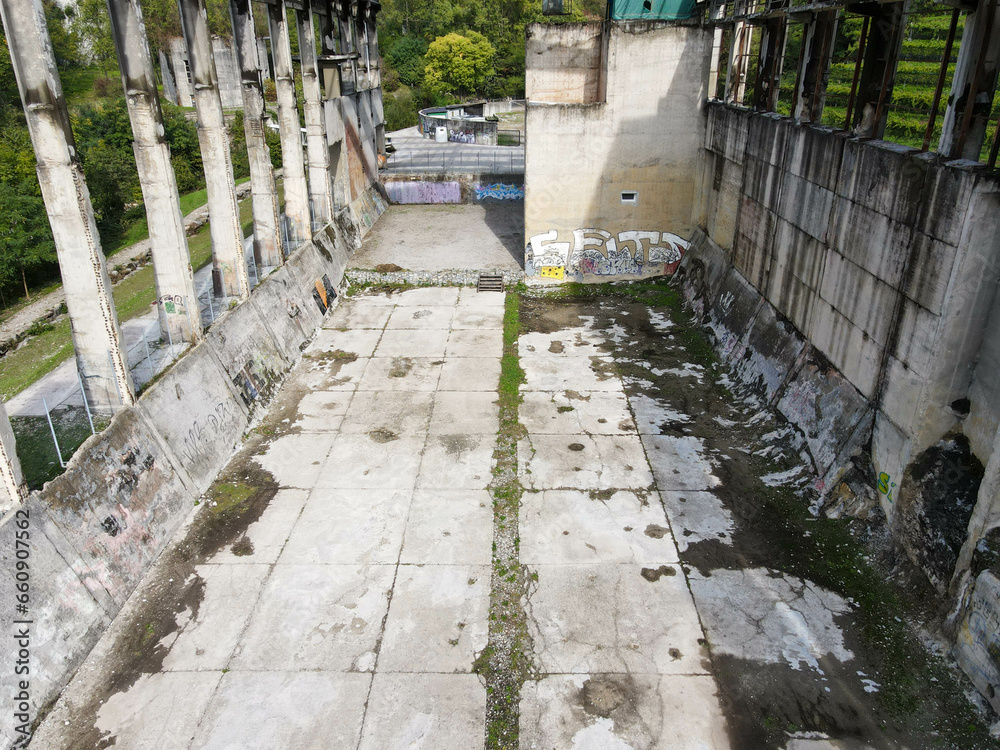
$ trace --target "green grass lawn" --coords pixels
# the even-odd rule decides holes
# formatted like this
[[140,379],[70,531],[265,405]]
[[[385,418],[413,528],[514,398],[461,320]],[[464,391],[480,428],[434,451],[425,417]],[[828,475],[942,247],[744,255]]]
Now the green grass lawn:
[[[40,333],[25,340],[20,347],[0,358],[0,397],[7,401],[50,372],[73,355],[69,319],[65,317]],[[115,286],[113,292],[119,320],[123,322],[147,312],[156,297],[153,266],[147,265]],[[193,268],[198,271],[212,261],[211,239],[208,223],[187,239]],[[245,237],[252,231],[252,201],[248,198],[240,202],[240,219]],[[204,191],[200,191],[202,203],[194,203],[195,207],[204,203]],[[279,183],[279,201],[283,195]]]

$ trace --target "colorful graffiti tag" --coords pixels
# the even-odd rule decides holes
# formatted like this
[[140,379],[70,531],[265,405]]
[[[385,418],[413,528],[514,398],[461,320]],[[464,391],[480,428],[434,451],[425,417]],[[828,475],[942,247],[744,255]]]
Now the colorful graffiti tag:
[[498,200],[523,200],[525,195],[524,188],[522,185],[497,183],[490,185],[477,185],[475,188],[477,200],[491,199]]
[[894,502],[893,497],[893,491],[897,484],[891,481],[891,476],[884,472],[880,472],[878,479],[878,491],[885,496],[890,504]]
[[557,278],[551,269],[564,268],[563,279],[580,280],[586,276],[602,276],[625,275],[632,276],[673,275],[689,245],[688,241],[672,233],[655,231],[623,231],[614,236],[605,230],[587,228],[572,230],[573,241],[561,240],[557,229],[531,236],[525,251],[525,273],[529,276]]

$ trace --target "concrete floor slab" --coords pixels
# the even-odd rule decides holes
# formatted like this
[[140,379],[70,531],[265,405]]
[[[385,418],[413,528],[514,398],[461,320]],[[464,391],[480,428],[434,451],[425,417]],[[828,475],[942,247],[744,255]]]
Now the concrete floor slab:
[[703,636],[691,596],[679,566],[671,565],[644,568],[637,565],[541,565],[534,568],[539,577],[529,603],[529,629],[533,638],[536,662],[542,673],[596,673],[695,674],[708,672],[707,652],[698,642]]
[[322,391],[353,391],[357,386],[369,361],[369,358],[340,358],[317,352],[308,356],[304,356],[298,367],[291,373],[282,386],[285,391],[309,392]]
[[413,307],[442,306],[453,308],[458,301],[458,287],[422,287],[403,291],[396,296],[397,305],[401,307]]
[[455,314],[455,306],[406,306],[401,299],[401,305],[395,309],[387,324],[387,328],[391,330],[435,330],[440,329],[447,330],[451,328],[452,319]]
[[395,304],[395,300],[387,298],[381,299],[366,297],[353,300],[348,304],[340,304],[332,313],[323,325],[324,328],[352,330],[363,329],[383,329],[388,321]]
[[323,489],[412,489],[420,462],[425,437],[401,438],[387,442],[380,442],[365,434],[340,435],[336,440],[328,458],[322,468],[314,486]]
[[403,357],[377,357],[370,362],[358,386],[358,391],[433,391],[437,389],[442,370],[443,363],[440,359]]
[[297,414],[295,420],[295,425],[301,432],[332,432],[338,430],[353,395],[352,391],[317,391],[303,395],[297,406]]
[[495,436],[487,434],[445,434],[428,436],[416,484],[417,489],[485,489],[491,480]]
[[574,435],[580,434],[609,435],[635,434],[635,426],[624,393],[586,392],[561,392],[527,391],[523,393],[523,404],[519,412],[520,420],[530,434]]
[[196,581],[190,581],[189,585],[201,585],[201,599],[195,611],[187,608],[176,615],[178,630],[168,636],[159,644],[169,650],[163,660],[164,671],[188,671],[221,670],[227,667],[229,660],[248,621],[264,582],[270,571],[270,566],[263,564],[243,565],[199,565],[195,570]]
[[470,434],[496,434],[499,416],[498,397],[496,393],[486,392],[468,392],[454,391],[435,393],[433,411],[430,421],[430,434],[437,435],[457,433]]
[[404,330],[386,330],[375,352],[375,357],[407,357],[418,358],[423,357],[439,359],[444,357],[448,334],[447,330],[426,330],[422,331]]
[[402,672],[471,673],[476,655],[487,645],[490,590],[490,567],[486,565],[432,565],[420,566],[402,565],[398,571],[378,661],[378,672]]
[[446,347],[446,357],[451,358],[467,358],[499,357],[502,353],[502,332],[498,329],[467,329],[465,330],[453,330],[450,335]]
[[475,307],[457,308],[452,325],[453,329],[472,329],[479,330],[488,329],[501,330],[503,326],[503,308],[491,307],[476,308]]
[[664,512],[655,495],[651,499],[631,492],[616,492],[606,497],[580,491],[548,491],[523,494],[520,514],[521,562],[530,565],[581,563],[630,563],[653,565],[677,562],[679,558]]
[[598,333],[583,327],[571,327],[545,333],[541,332],[530,332],[522,334],[518,340],[519,354],[523,357],[546,356],[569,357],[578,357],[601,356],[606,353],[599,347],[604,343],[603,337]]
[[485,732],[486,691],[478,676],[461,674],[376,674],[373,682],[359,750],[398,750],[420,748],[426,750],[466,750],[482,746]]
[[493,520],[492,499],[486,490],[438,490],[415,490],[409,510],[400,562],[404,564],[463,564],[488,565],[491,561],[491,546],[493,535]]
[[618,393],[622,391],[621,380],[609,372],[614,366],[609,357],[574,357],[526,356],[521,354],[521,365],[525,372],[525,383],[520,387],[526,391],[556,391],[563,392],[569,390],[580,392],[592,391]]
[[308,489],[314,485],[336,437],[333,433],[306,433],[288,435],[274,439],[268,446],[265,452],[253,458],[265,470],[272,474],[281,487],[287,487]]
[[657,483],[657,487],[662,491],[693,490],[708,490],[720,485],[721,481],[713,474],[713,462],[706,456],[704,444],[699,438],[691,436],[678,437],[667,435],[647,435],[641,438]]
[[392,435],[386,434],[381,437],[375,435],[376,439],[391,440],[401,436],[413,436],[425,432],[431,419],[432,408],[436,408],[434,396],[430,393],[404,390],[398,391],[359,391],[355,393],[340,428],[342,435],[362,433],[368,434],[380,430],[388,430]]
[[658,435],[665,432],[675,434],[678,429],[691,422],[691,417],[668,406],[657,400],[641,394],[636,394],[629,400],[634,413],[637,427],[640,434]]
[[650,489],[653,481],[640,440],[634,435],[603,436],[599,435],[532,435],[526,440],[519,441],[518,462],[522,485],[534,490],[570,488],[586,490],[630,489]]
[[114,738],[114,746],[134,750],[186,750],[189,746],[202,716],[222,676],[222,672],[164,672],[155,674],[143,674],[126,690],[110,697],[98,710],[96,728]]
[[249,526],[243,536],[234,543],[225,547],[207,561],[212,564],[252,565],[259,564],[273,564],[277,559],[309,495],[309,491],[298,489],[281,489],[276,492],[259,518]]
[[480,292],[474,287],[461,287],[459,290],[457,305],[462,308],[504,308],[505,302],[505,295],[500,292]]
[[495,357],[469,357],[456,359],[446,359],[442,368],[437,390],[442,391],[497,391],[500,373],[500,361]]
[[520,708],[520,744],[526,749],[578,748],[582,750],[724,750],[730,747],[713,677],[697,675],[645,675],[589,674],[585,675],[551,675],[540,680],[527,682],[522,689]]
[[353,489],[349,490],[315,490],[289,536],[279,560],[281,564],[395,564],[398,559],[412,493],[407,491],[364,490]]
[[376,650],[395,570],[393,565],[285,565],[278,563],[266,585],[251,620],[231,663],[231,670],[279,671],[302,670],[352,671],[371,671],[374,667]]
[[371,357],[382,334],[381,329],[359,329],[351,330],[321,329],[306,349],[305,353],[342,351],[355,354],[359,357]]
[[191,750],[242,750],[246,748],[292,748],[304,750],[355,750],[359,740],[372,675],[340,673],[230,672],[224,675],[199,727]]
[[689,545],[702,541],[715,540],[728,544],[735,526],[732,515],[719,498],[710,492],[698,491],[668,491],[660,493],[669,519],[676,536],[680,551],[685,551]]

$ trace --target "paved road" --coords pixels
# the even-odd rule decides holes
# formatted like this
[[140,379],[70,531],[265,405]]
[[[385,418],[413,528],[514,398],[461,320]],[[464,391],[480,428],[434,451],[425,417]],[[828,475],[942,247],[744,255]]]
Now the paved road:
[[408,173],[429,174],[452,173],[498,174],[524,174],[524,147],[486,146],[448,142],[440,143],[421,137],[417,128],[413,127],[388,134],[397,151],[390,155],[386,167],[379,172],[388,173]]

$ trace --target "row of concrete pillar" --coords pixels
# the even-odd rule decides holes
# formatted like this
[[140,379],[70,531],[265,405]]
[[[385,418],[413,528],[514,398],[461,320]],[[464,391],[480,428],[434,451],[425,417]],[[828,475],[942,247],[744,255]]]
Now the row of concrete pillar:
[[[39,182],[55,241],[78,367],[86,396],[93,407],[110,411],[134,403],[136,397],[91,201],[76,149],[41,0],[0,0],[0,10],[36,159]],[[305,109],[308,160],[303,155],[285,0],[267,0],[279,118],[287,226],[283,227],[269,148],[265,139],[266,115],[259,52],[250,0],[231,0],[230,11],[243,90],[245,135],[249,159],[254,229],[254,252],[259,265],[279,266],[287,252],[285,237],[308,242],[314,229],[332,220],[334,181],[330,168],[315,41],[313,11],[308,1],[296,11]],[[172,341],[196,342],[202,337],[202,325],[178,191],[163,123],[156,78],[139,0],[106,0],[133,134],[135,158],[147,215],[161,329]],[[217,295],[244,300],[250,291],[228,133],[220,95],[205,0],[178,0],[183,36],[188,55],[209,206],[214,289]],[[12,439],[8,442],[9,423],[0,406],[0,453],[0,478],[11,497],[23,492]],[[340,15],[351,15],[351,6],[338,6]],[[330,39],[323,42],[333,50],[337,40]]]
[[[762,111],[776,111],[788,23],[802,23],[802,44],[792,101],[793,115],[798,121],[821,122],[828,78],[836,43],[839,9],[829,9],[750,20],[736,20],[732,23],[724,98],[729,102],[749,104]],[[968,14],[942,123],[943,129],[936,149],[947,158],[978,159],[989,127],[989,108],[980,106],[983,101],[991,101],[997,82],[997,62],[1000,57],[1000,0],[980,0]],[[908,12],[908,1],[849,6],[850,11],[864,16],[855,71],[845,127],[857,135],[874,138],[883,138]],[[716,55],[712,68],[711,91],[715,91],[724,26],[716,26]],[[752,59],[756,60],[756,81],[752,92],[746,91]],[[752,52],[755,33],[759,36],[759,55]],[[724,24],[721,4],[714,20]],[[959,11],[955,11],[951,34],[953,38]],[[939,90],[935,99],[933,119],[941,98]],[[933,126],[933,120],[927,134],[927,149]],[[939,88],[944,84],[944,60]],[[951,38],[947,48],[950,56]]]

